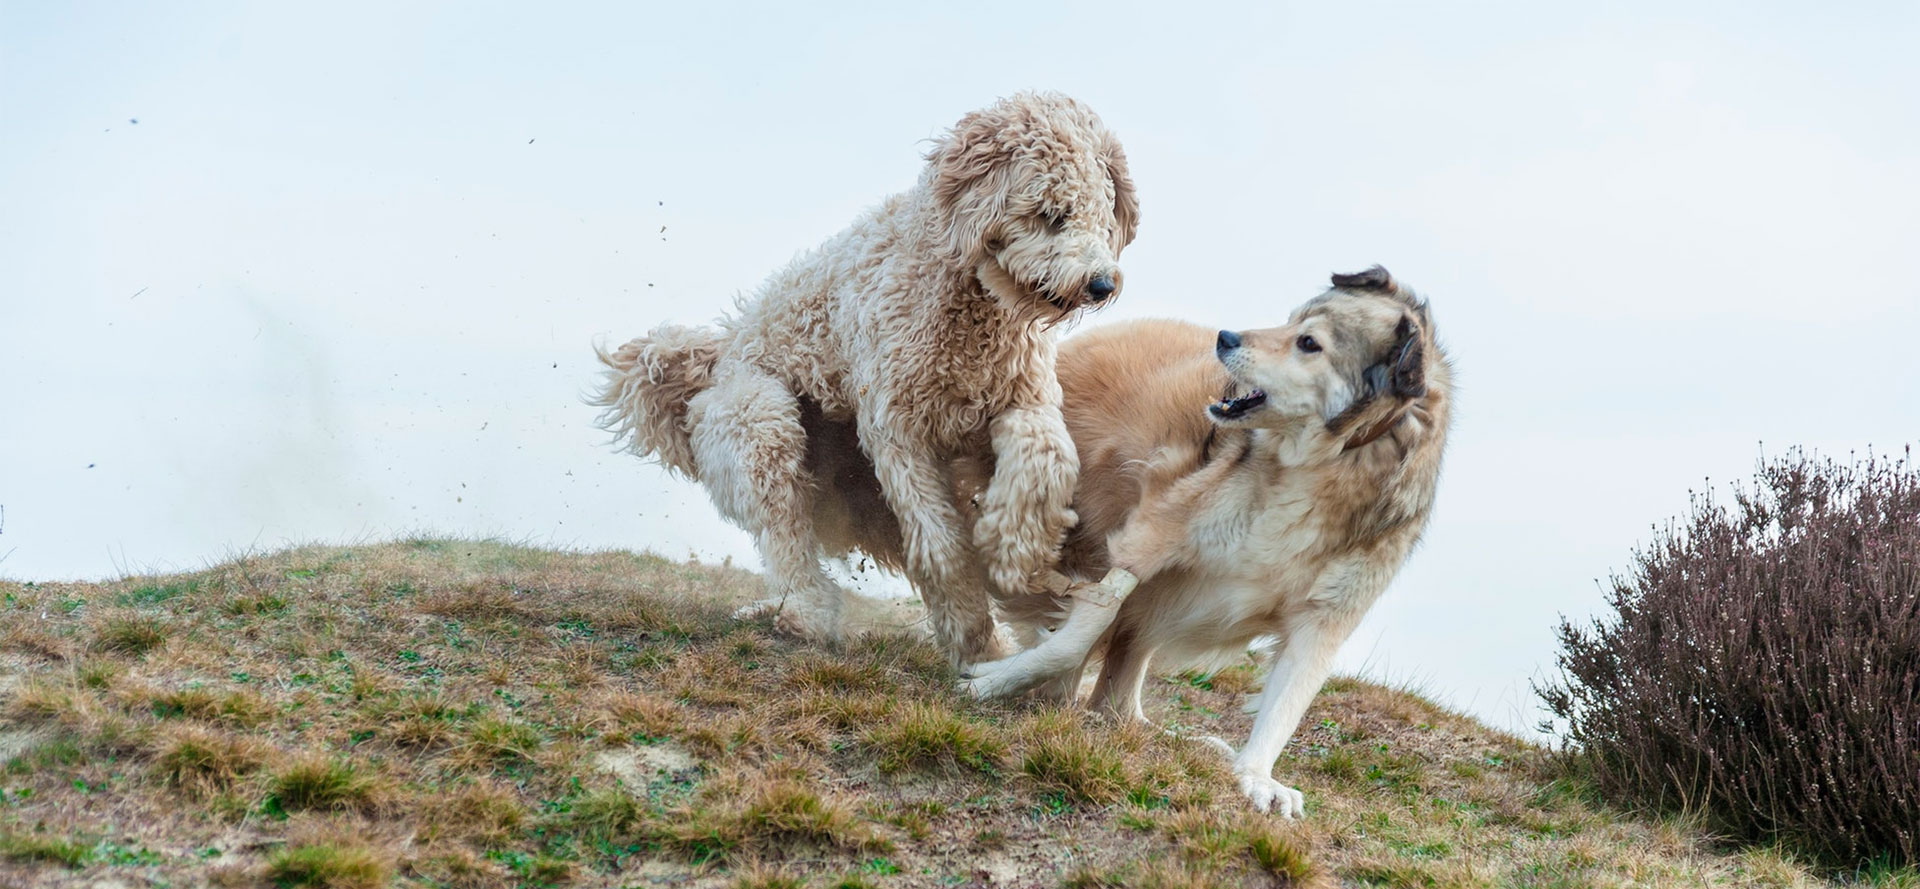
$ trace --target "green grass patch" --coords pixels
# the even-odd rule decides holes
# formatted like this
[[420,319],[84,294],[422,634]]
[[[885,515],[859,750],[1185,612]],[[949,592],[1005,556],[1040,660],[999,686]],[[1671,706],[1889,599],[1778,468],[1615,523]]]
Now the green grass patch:
[[1009,748],[992,727],[964,717],[949,707],[936,703],[912,702],[896,711],[891,721],[874,727],[864,737],[864,744],[876,754],[879,768],[888,773],[911,769],[957,772],[965,771],[988,776],[997,775]]
[[94,845],[77,841],[64,837],[8,829],[0,829],[0,857],[16,861],[37,861],[59,864],[71,868],[81,868],[94,859]]
[[158,619],[146,616],[130,615],[110,617],[103,622],[95,634],[92,645],[95,650],[107,653],[138,657],[162,645],[167,639],[167,626]]
[[387,860],[368,847],[347,843],[324,842],[287,847],[268,856],[266,870],[267,877],[280,887],[312,887],[316,889],[375,889],[386,886],[393,876],[393,868]]
[[162,604],[183,595],[197,591],[200,587],[200,582],[196,580],[139,586],[114,598],[117,604],[130,607],[151,606]]
[[299,810],[336,810],[368,808],[378,801],[383,782],[365,766],[346,759],[319,755],[309,755],[296,760],[274,775],[267,807],[289,812]]

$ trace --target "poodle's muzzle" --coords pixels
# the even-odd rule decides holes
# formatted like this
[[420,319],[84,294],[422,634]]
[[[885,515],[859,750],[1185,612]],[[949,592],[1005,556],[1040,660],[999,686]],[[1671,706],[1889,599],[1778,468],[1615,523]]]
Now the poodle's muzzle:
[[1096,274],[1074,294],[1068,295],[1038,287],[1047,302],[1064,311],[1069,311],[1086,308],[1098,308],[1116,296],[1122,288],[1123,276],[1117,268],[1109,272]]

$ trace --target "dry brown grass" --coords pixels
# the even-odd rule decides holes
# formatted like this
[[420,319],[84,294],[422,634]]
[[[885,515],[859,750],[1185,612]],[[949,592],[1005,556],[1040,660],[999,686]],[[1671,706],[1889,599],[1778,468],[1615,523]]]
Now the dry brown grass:
[[[1821,878],[1778,852],[1722,850],[1685,822],[1634,820],[1600,807],[1537,749],[1404,693],[1348,678],[1330,682],[1278,770],[1308,794],[1310,820],[1289,825],[1246,811],[1220,760],[1203,745],[1033,704],[979,704],[955,695],[950,667],[919,635],[892,629],[831,649],[774,638],[763,624],[732,622],[729,609],[759,591],[756,576],[627,553],[559,553],[477,541],[418,540],[379,546],[299,549],[238,560],[200,573],[95,584],[0,583],[0,751],[0,884],[39,888],[107,881],[209,885],[492,887],[581,885],[800,886],[1669,885],[1814,886]],[[1243,667],[1152,682],[1150,715],[1180,729],[1237,737],[1248,727],[1239,705],[1256,672]],[[1920,883],[1894,873],[1874,878],[1889,887]]]

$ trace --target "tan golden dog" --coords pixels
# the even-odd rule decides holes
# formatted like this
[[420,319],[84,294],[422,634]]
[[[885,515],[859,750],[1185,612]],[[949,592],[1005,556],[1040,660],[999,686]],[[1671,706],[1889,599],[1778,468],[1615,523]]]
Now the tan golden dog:
[[[1140,693],[1150,662],[1186,668],[1235,660],[1262,636],[1275,639],[1249,742],[1237,750],[1217,738],[1206,739],[1230,755],[1242,789],[1258,809],[1303,815],[1303,796],[1272,778],[1272,765],[1328,674],[1333,656],[1408,557],[1431,512],[1450,415],[1451,372],[1426,303],[1377,268],[1333,278],[1334,287],[1297,309],[1284,327],[1234,333],[1174,321],[1140,321],[1095,329],[1066,340],[1058,354],[1064,413],[1081,469],[1074,505],[1079,517],[1055,571],[1029,592],[997,594],[1001,615],[1024,633],[1025,648],[1013,656],[966,666],[963,686],[976,696],[995,697],[1036,689],[1069,701],[1089,664],[1101,664],[1090,707],[1141,721]],[[850,423],[814,415],[807,419],[809,467],[822,484],[819,509],[839,517],[840,544],[897,562],[900,540]],[[982,448],[955,457],[955,511],[976,516],[995,472],[993,453]]]
[[[966,116],[934,144],[919,184],[870,210],[840,234],[776,272],[718,328],[661,327],[598,357],[609,369],[593,402],[605,409],[599,421],[629,448],[703,484],[721,513],[754,536],[766,568],[769,598],[749,610],[777,614],[777,627],[822,638],[840,634],[842,594],[820,561],[856,545],[910,577],[928,607],[936,637],[959,664],[1004,655],[1011,644],[992,617],[990,587],[1024,591],[1052,562],[1069,525],[1078,463],[1060,413],[1061,391],[1054,374],[1056,324],[1117,294],[1123,284],[1117,257],[1134,237],[1139,208],[1120,143],[1088,107],[1057,93],[1021,93]],[[978,451],[996,461],[976,515],[965,521],[952,499],[954,456]],[[844,497],[820,497],[820,489],[837,485]]]
[[1234,333],[1168,321],[1143,321],[1095,329],[1063,343],[1058,367],[1068,427],[1077,445],[1082,471],[1075,506],[1081,518],[1063,553],[1061,569],[1076,580],[1105,576],[1104,583],[1064,593],[1005,598],[1001,607],[1032,622],[1065,608],[1070,616],[1045,640],[1009,659],[971,666],[966,687],[980,695],[999,695],[1051,683],[1056,693],[1068,693],[1093,657],[1102,663],[1089,706],[1141,721],[1140,691],[1151,660],[1179,668],[1238,658],[1257,637],[1277,638],[1249,742],[1236,751],[1220,739],[1207,739],[1230,753],[1243,790],[1258,809],[1302,815],[1302,795],[1272,778],[1272,765],[1329,672],[1333,656],[1409,555],[1430,515],[1449,421],[1451,373],[1426,305],[1377,267],[1361,274],[1333,276],[1334,288],[1300,307],[1283,327]]

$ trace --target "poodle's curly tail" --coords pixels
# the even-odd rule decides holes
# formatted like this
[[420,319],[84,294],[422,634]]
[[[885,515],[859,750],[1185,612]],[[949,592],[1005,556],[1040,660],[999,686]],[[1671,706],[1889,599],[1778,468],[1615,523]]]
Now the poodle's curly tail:
[[697,475],[687,421],[688,401],[711,385],[714,367],[721,352],[722,333],[715,329],[664,325],[609,352],[596,343],[595,354],[607,367],[599,390],[587,401],[603,409],[596,423],[614,434],[614,441],[636,455],[657,457],[668,469],[691,479]]

